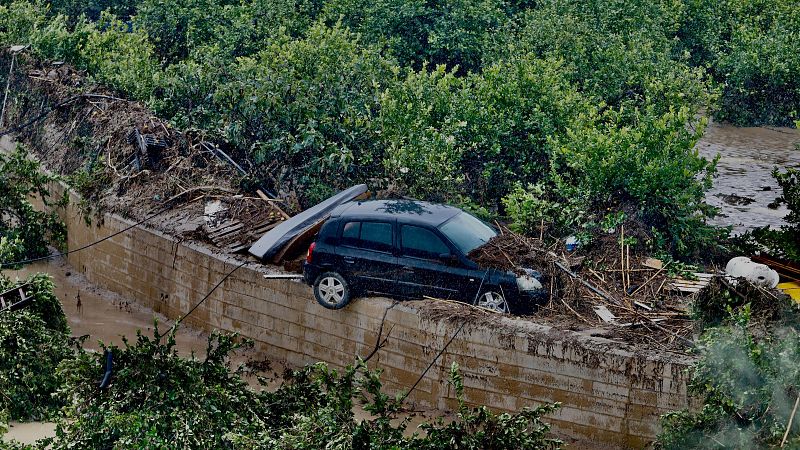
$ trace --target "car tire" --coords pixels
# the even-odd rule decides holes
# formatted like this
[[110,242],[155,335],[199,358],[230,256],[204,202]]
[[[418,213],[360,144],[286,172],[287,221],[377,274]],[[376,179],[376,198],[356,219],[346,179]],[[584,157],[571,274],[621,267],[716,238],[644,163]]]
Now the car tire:
[[484,290],[476,299],[475,305],[484,308],[501,313],[508,314],[510,310],[507,300],[500,289],[492,287]]
[[319,275],[315,281],[313,287],[314,296],[319,304],[328,309],[336,310],[344,307],[351,301],[351,294],[349,285],[345,279],[339,274],[335,272],[326,272]]

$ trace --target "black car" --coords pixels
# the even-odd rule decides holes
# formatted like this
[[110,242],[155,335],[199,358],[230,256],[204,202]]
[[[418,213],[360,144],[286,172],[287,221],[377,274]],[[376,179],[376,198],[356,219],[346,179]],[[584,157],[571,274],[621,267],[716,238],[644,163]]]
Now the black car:
[[310,245],[304,268],[304,278],[313,288],[316,299],[323,306],[330,309],[341,309],[355,296],[369,292],[401,297],[420,298],[424,296],[463,301],[501,312],[523,313],[538,301],[547,297],[538,272],[527,268],[522,276],[510,272],[481,268],[466,256],[498,234],[495,229],[471,215],[455,207],[412,200],[373,200],[345,203],[336,208],[321,228],[315,241]]

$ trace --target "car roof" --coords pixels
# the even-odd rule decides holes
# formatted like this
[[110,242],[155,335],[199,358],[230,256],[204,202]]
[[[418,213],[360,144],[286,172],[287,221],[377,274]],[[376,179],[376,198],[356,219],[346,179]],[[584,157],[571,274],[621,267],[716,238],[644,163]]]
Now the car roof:
[[336,217],[360,219],[387,219],[388,216],[403,223],[422,224],[436,227],[463,211],[458,208],[446,205],[414,200],[368,200],[366,201],[355,201],[342,204],[331,213],[331,217]]

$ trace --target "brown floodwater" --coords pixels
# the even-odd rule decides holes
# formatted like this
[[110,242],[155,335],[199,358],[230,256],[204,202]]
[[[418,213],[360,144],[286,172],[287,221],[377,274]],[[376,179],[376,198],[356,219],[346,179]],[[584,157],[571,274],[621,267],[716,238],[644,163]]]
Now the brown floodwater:
[[[92,284],[81,274],[76,272],[60,257],[48,262],[35,263],[16,271],[5,270],[1,272],[7,277],[23,279],[32,274],[43,272],[51,275],[55,285],[55,292],[61,302],[73,336],[90,335],[84,344],[84,348],[97,351],[101,349],[100,342],[123,346],[122,336],[126,336],[131,343],[135,343],[137,330],[141,330],[143,334],[152,337],[154,320],[158,320],[160,333],[166,331],[174,322],[166,319],[166,317],[138,304],[134,301]],[[20,423],[12,422],[9,432],[0,439],[5,440],[17,440],[24,443],[32,443],[38,439],[55,435],[55,424],[43,422]],[[193,353],[199,358],[204,358],[208,334],[194,329],[184,324],[179,327],[176,333],[176,348],[179,354],[187,357]],[[272,380],[269,386],[278,386],[283,367],[279,362],[270,362],[270,372],[262,375]],[[236,353],[230,360],[234,366],[241,364],[253,359],[259,360],[255,352],[247,350]],[[247,380],[254,388],[259,386],[256,377],[248,377]],[[78,297],[81,303],[78,307]]]
[[740,233],[753,228],[767,226],[778,227],[786,223],[783,219],[788,211],[784,204],[774,209],[769,206],[782,192],[771,174],[773,168],[800,167],[800,151],[796,146],[800,141],[800,133],[797,129],[770,127],[736,127],[726,124],[710,122],[703,137],[696,146],[701,155],[710,158],[720,155],[718,166],[718,176],[715,178],[713,188],[707,193],[706,200],[709,204],[720,209],[720,215],[710,222],[714,224],[733,227],[735,233]]

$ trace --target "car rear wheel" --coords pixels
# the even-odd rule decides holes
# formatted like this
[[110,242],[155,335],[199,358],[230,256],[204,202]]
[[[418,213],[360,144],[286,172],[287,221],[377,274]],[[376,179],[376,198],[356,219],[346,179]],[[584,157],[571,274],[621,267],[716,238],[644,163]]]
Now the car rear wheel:
[[317,277],[313,289],[315,297],[319,304],[328,309],[341,309],[349,303],[351,299],[350,290],[348,283],[341,275],[335,272],[326,272]]
[[476,304],[477,306],[501,313],[509,313],[509,309],[508,304],[501,292],[492,289],[483,292],[478,298]]

